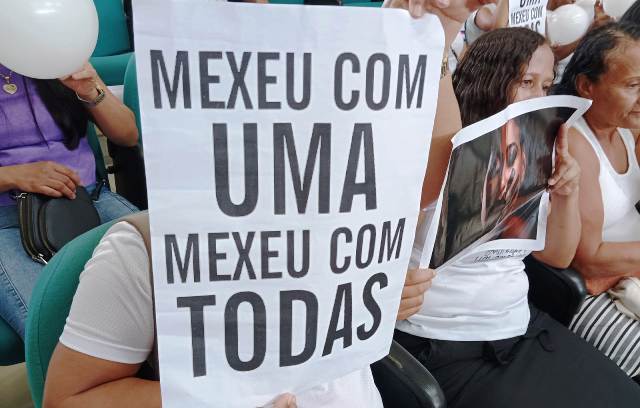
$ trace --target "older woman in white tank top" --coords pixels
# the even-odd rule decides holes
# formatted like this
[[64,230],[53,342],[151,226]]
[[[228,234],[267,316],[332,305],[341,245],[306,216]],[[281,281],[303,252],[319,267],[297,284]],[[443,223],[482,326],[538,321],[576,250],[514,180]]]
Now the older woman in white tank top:
[[640,321],[619,310],[608,291],[626,277],[640,277],[640,204],[640,171],[636,151],[636,138],[629,129],[640,129],[640,26],[621,24],[601,27],[582,43],[568,66],[557,92],[582,96],[593,100],[592,107],[570,132],[570,145],[572,153],[581,165],[580,201],[582,218],[582,234],[573,265],[585,278],[590,295],[572,322],[571,329],[616,362],[629,376],[636,377],[640,374]]

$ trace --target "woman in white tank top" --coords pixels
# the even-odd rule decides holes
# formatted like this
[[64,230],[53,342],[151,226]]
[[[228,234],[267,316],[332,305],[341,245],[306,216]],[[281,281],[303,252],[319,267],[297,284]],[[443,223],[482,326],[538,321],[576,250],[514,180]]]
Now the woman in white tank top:
[[630,376],[638,376],[640,372],[640,321],[618,309],[608,291],[626,277],[640,277],[640,170],[636,150],[636,138],[629,129],[640,129],[640,28],[629,23],[601,28],[585,42],[568,67],[558,89],[559,93],[582,96],[593,100],[592,107],[570,132],[570,144],[572,153],[580,163],[582,170],[580,189],[582,224],[581,238],[573,265],[584,277],[590,294],[571,324],[571,329],[616,362]]
[[[612,362],[557,322],[529,305],[527,300],[528,286],[523,261],[528,252],[512,251],[505,257],[493,253],[474,254],[438,271],[419,311],[408,319],[398,323],[395,338],[431,371],[443,389],[449,408],[533,408],[553,406],[570,407],[635,407],[640,399],[640,389]],[[510,28],[492,31],[482,36],[471,46],[454,74],[455,95],[462,111],[462,123],[466,125],[490,116],[513,102],[545,95],[554,78],[554,57],[543,37],[527,29]],[[558,267],[567,267],[573,257],[580,235],[578,188],[579,170],[566,145],[566,132],[561,132],[562,148],[557,148],[555,180],[550,180],[553,211],[548,216],[547,239],[545,249],[535,254],[541,260]],[[423,197],[426,217],[440,190],[451,149],[450,137],[456,130],[451,125],[451,133],[434,131]],[[451,109],[450,121],[455,123],[456,109]],[[440,92],[450,91],[446,83],[441,83]],[[438,112],[445,110],[440,98]],[[566,176],[558,181],[559,174]]]
[[[417,336],[443,340],[476,341],[490,341],[515,337],[526,333],[530,318],[527,298],[528,284],[522,261],[530,251],[515,251],[507,257],[496,257],[488,250],[486,253],[475,253],[441,270],[433,282],[420,311],[405,321],[397,323],[398,329]],[[551,49],[542,36],[528,29],[511,29],[494,30],[482,37],[470,47],[458,70],[454,75],[454,87],[461,106],[462,124],[466,126],[500,111],[510,103],[545,95],[553,80],[553,55]],[[556,231],[550,231],[549,240],[566,250],[546,254],[540,253],[544,260],[560,267],[567,267],[573,255],[579,236],[579,222],[577,196],[569,188],[577,186],[577,179],[572,168],[573,184],[567,185],[568,199],[561,195],[557,199],[557,214],[564,213],[563,220],[557,220],[556,225],[563,221],[565,228],[559,235]],[[431,216],[435,201],[430,201],[424,211],[427,218]],[[518,53],[513,53],[512,45],[521,49]],[[514,67],[524,67],[524,73]],[[494,72],[501,66],[501,72]]]

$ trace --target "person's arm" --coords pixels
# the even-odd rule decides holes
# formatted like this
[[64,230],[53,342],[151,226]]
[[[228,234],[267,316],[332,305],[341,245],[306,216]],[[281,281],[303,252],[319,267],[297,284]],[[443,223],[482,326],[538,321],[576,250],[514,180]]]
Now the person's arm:
[[509,26],[509,0],[499,0],[496,12],[496,17],[495,28],[504,28]]
[[482,6],[478,11],[475,16],[474,21],[477,27],[483,31],[487,32],[493,30],[496,26],[497,19],[496,18],[495,9],[488,6]]
[[452,150],[452,146],[451,139],[462,127],[458,103],[454,93],[451,74],[447,74],[440,82],[437,106],[427,168],[422,189],[421,204],[421,209],[437,199],[443,184]]
[[159,382],[139,379],[134,377],[140,368],[140,364],[125,364],[99,359],[73,350],[59,343],[55,350],[50,363],[44,395],[43,408],[83,408],[87,407],[98,408],[124,407],[161,408],[160,386]]
[[564,124],[559,131],[556,143],[556,161],[553,176],[549,179],[550,193],[550,211],[547,222],[545,250],[532,254],[535,258],[547,264],[557,268],[567,268],[573,260],[580,237],[581,231],[581,224],[579,202],[579,196],[580,168],[577,162],[570,154],[568,143],[568,130]]
[[[106,408],[119,407],[158,408],[162,406],[159,382],[141,379],[134,377],[140,368],[140,364],[125,364],[99,359],[73,350],[59,343],[54,351],[48,373],[44,395],[43,408]],[[274,408],[296,408],[296,398],[291,394],[283,394],[267,406]]]
[[149,276],[149,260],[143,239],[131,224],[120,222],[111,227],[96,247],[93,256],[86,264],[80,278],[63,332],[49,364],[45,387],[44,407],[160,407],[159,384],[134,378],[139,368],[153,348],[154,336],[152,292]]
[[574,256],[580,237],[580,230],[581,222],[579,212],[579,194],[577,190],[566,196],[551,193],[550,207],[550,211],[547,222],[545,250],[538,252],[534,252],[533,256],[537,259],[553,267],[563,269],[569,267]]
[[70,199],[74,199],[76,186],[82,184],[79,175],[71,169],[63,165],[53,162],[45,161],[31,163],[0,167],[0,193],[15,190],[32,193],[38,193],[53,197],[60,197],[64,196]]
[[86,105],[88,110],[96,124],[107,138],[117,145],[128,146],[135,146],[138,141],[138,131],[135,120],[135,116],[132,111],[113,95],[97,74],[94,68],[87,62],[82,69],[68,77],[59,80],[66,86],[75,92],[79,97],[86,101],[94,101],[98,96],[97,86],[104,91],[105,95],[104,99],[95,106]]
[[[451,74],[447,73],[440,81],[436,112],[427,169],[423,184],[421,203],[421,209],[437,198],[442,186],[452,148],[451,139],[462,127],[460,111],[453,87]],[[413,17],[419,18],[426,13],[436,14],[439,18],[445,33],[445,39],[444,50],[448,50],[461,28],[464,22],[472,11],[480,7],[481,3],[473,0],[390,0],[388,6],[394,8],[400,8],[407,9]]]
[[[443,184],[452,149],[451,139],[462,127],[461,116],[457,99],[454,92],[451,73],[447,73],[440,81],[439,87],[436,112],[426,173],[423,183],[421,202],[421,209],[438,198]],[[449,48],[455,37],[460,30],[464,21],[461,22],[440,16],[441,21],[445,30],[445,51]]]
[[582,175],[580,183],[580,210],[582,226],[582,232],[573,264],[579,272],[587,278],[596,279],[612,278],[609,281],[614,283],[621,278],[632,276],[640,277],[640,242],[603,242],[602,237],[604,214],[601,189],[598,181],[600,169],[597,156],[589,144],[576,130],[572,129],[570,133],[570,150],[582,168]]

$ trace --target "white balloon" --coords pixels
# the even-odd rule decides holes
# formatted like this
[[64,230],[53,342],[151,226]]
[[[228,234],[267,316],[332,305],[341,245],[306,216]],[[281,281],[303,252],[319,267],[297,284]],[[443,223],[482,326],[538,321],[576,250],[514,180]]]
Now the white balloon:
[[627,10],[634,2],[636,0],[603,0],[603,8],[605,13],[610,16],[617,20],[620,19]]
[[596,2],[596,0],[577,0],[574,4],[578,5],[586,11],[589,17],[589,21],[593,21],[595,17],[595,13],[594,9]]
[[568,4],[560,7],[553,11],[549,11],[547,15],[547,37],[550,41],[552,45],[564,45],[569,44],[581,38],[586,33],[591,22],[587,13],[583,8],[574,4]]
[[0,59],[0,63],[13,71],[32,78],[49,79],[64,77],[79,70],[92,54],[96,44],[98,33],[98,16],[92,0],[0,0]]

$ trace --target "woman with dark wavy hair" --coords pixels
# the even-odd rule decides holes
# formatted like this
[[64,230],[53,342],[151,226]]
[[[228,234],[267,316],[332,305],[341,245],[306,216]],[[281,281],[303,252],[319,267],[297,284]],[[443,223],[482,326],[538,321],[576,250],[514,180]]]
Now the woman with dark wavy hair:
[[[100,79],[91,65],[87,63],[81,70],[66,78],[58,80],[37,80],[23,76],[0,64],[0,317],[10,324],[19,335],[23,336],[28,304],[32,290],[43,266],[30,258],[22,247],[19,228],[16,202],[13,196],[19,192],[37,193],[52,197],[66,197],[73,200],[77,186],[84,186],[90,194],[101,185],[102,180],[97,181],[95,159],[85,135],[90,121],[95,123],[107,138],[116,144],[131,146],[137,144],[138,134],[133,113],[114,96]],[[134,211],[136,207],[104,188],[94,202],[102,223]]]
[[572,153],[581,165],[580,200],[582,219],[582,231],[573,266],[584,277],[590,294],[571,324],[570,328],[617,363],[628,375],[640,380],[640,317],[625,307],[626,300],[619,296],[626,285],[638,286],[640,275],[640,215],[638,211],[640,199],[640,168],[636,151],[636,141],[630,129],[640,129],[640,25],[624,22],[610,24],[589,32],[578,47],[554,93],[574,95],[592,99],[593,105],[569,132]]
[[485,34],[470,47],[453,75],[454,90],[460,106],[463,126],[469,125],[503,110],[509,104],[518,101],[546,95],[552,84],[554,77],[553,65],[554,59],[551,49],[543,36],[527,28],[500,28]]
[[[549,316],[528,303],[528,282],[522,259],[530,253],[525,250],[515,251],[484,251],[465,256],[438,271],[415,314],[397,323],[395,339],[429,369],[444,391],[448,406],[453,408],[504,407],[635,407],[640,399],[640,390],[615,364]],[[506,28],[487,33],[473,43],[454,74],[453,83],[464,126],[499,112],[513,102],[546,95],[554,77],[554,58],[550,48],[539,34],[522,28]],[[579,168],[567,150],[567,131],[564,127],[558,138],[556,168],[549,182],[552,210],[548,217],[545,249],[533,255],[547,264],[566,268],[573,257],[580,234],[578,196]],[[445,173],[448,164],[433,158],[449,158],[451,135],[437,134],[432,141],[427,173],[428,188],[423,190],[423,217],[428,226],[442,184],[437,182],[437,176]],[[457,120],[455,100],[439,99],[438,112],[448,109],[449,121]],[[516,134],[506,138],[518,145],[517,152],[506,153],[514,157],[514,166],[523,149]],[[472,169],[467,179],[478,180]]]

